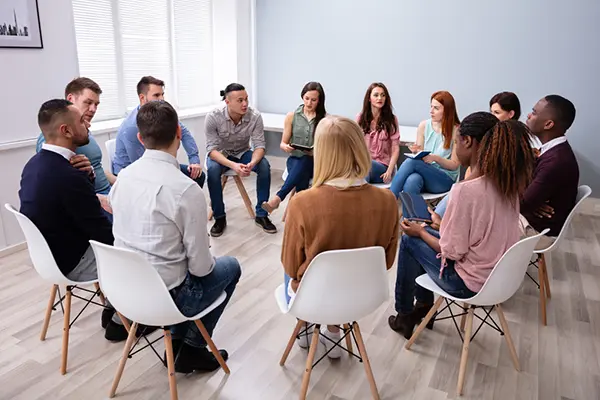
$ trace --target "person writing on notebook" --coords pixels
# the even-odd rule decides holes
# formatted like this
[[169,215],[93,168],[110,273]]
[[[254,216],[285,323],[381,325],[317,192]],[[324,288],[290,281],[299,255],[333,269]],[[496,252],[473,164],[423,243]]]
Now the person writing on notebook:
[[430,111],[431,118],[420,123],[417,130],[417,143],[411,147],[412,153],[416,154],[423,150],[431,153],[419,159],[407,158],[401,165],[392,181],[390,189],[397,198],[402,191],[416,194],[426,191],[432,193],[448,192],[457,179],[459,172],[460,163],[453,148],[453,139],[460,122],[457,113],[454,99],[448,91],[438,91],[431,96]]
[[454,185],[450,193],[448,208],[439,233],[418,223],[403,221],[401,227],[405,234],[402,238],[398,256],[398,266],[395,293],[395,308],[398,314],[389,317],[389,326],[409,339],[414,328],[433,306],[434,297],[432,292],[417,286],[415,281],[418,276],[425,273],[446,292],[457,298],[470,298],[480,290],[497,262],[510,247],[519,240],[519,199],[530,181],[533,170],[533,154],[530,149],[528,128],[518,121],[500,121],[488,112],[477,112],[466,117],[461,124],[456,140],[456,154],[462,165],[471,168],[472,174],[465,180]]
[[[312,188],[297,194],[289,202],[282,246],[281,260],[285,271],[285,281],[288,295],[293,295],[312,260],[320,253],[331,250],[350,249],[374,246],[380,246],[385,249],[387,269],[391,268],[395,258],[399,229],[399,218],[396,200],[389,191],[380,189],[366,183],[365,179],[371,167],[371,161],[362,131],[357,123],[347,118],[328,116],[321,121],[316,129],[314,150],[315,162],[315,171]],[[328,328],[324,334],[335,341],[340,339],[339,329],[333,326]],[[337,358],[341,356],[340,348],[336,347],[328,354],[330,358]],[[328,350],[332,347],[330,342],[322,339]],[[299,340],[300,346],[307,341]]]
[[300,145],[310,149],[313,145],[315,128],[326,114],[325,103],[325,94],[320,82],[309,82],[302,88],[301,95],[303,102],[295,111],[286,115],[280,148],[290,155],[287,160],[286,165],[288,174],[283,185],[276,195],[267,202],[262,202],[262,208],[270,213],[277,209],[281,203],[294,188],[299,192],[308,188],[313,175],[313,156],[312,151],[298,149],[291,146]]

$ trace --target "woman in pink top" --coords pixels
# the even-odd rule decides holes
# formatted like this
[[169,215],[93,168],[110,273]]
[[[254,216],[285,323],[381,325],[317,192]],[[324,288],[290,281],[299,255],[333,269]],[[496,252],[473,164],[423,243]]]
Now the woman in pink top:
[[363,131],[366,144],[370,152],[372,160],[370,173],[367,179],[367,183],[390,183],[393,177],[394,172],[399,156],[399,141],[400,137],[397,118],[393,113],[392,102],[387,89],[383,83],[377,82],[371,84],[365,93],[362,112],[357,117],[357,122]]
[[[514,120],[500,122],[495,116],[486,112],[477,112],[464,119],[460,126],[455,142],[458,159],[463,166],[471,168],[472,173],[466,180],[453,186],[450,195],[447,209],[439,233],[431,228],[406,221],[402,221],[401,228],[404,232],[399,251],[397,276],[395,292],[395,308],[398,314],[389,318],[389,326],[409,339],[414,328],[432,307],[434,299],[433,293],[416,285],[415,279],[425,272],[445,291],[458,298],[471,298],[481,289],[495,265],[506,251],[519,240],[519,196],[523,193],[531,178],[534,163],[529,141],[529,131],[525,125]],[[418,302],[413,305],[414,297]]]

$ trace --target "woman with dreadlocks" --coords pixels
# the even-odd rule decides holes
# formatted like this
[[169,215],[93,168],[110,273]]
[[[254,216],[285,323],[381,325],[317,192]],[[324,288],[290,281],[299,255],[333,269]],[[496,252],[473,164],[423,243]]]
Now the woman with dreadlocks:
[[[433,293],[416,285],[415,279],[425,272],[446,292],[458,298],[468,298],[474,296],[482,287],[495,265],[506,251],[519,240],[519,197],[524,191],[530,180],[534,163],[529,140],[529,131],[525,125],[515,120],[499,121],[492,113],[478,112],[467,116],[460,125],[455,141],[457,156],[462,166],[471,168],[472,173],[466,180],[454,185],[451,191],[447,209],[439,232],[416,223],[402,221],[401,228],[404,232],[399,250],[397,276],[395,291],[395,308],[398,315],[389,317],[389,324],[392,329],[403,334],[407,339],[411,336],[415,325],[421,321],[432,307],[434,299]],[[416,296],[417,303],[413,305]]]

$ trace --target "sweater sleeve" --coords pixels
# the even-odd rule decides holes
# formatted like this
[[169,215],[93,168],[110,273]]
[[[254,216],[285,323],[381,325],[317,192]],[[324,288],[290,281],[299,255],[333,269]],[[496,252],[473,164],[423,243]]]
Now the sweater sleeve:
[[305,242],[302,211],[297,206],[296,197],[292,197],[287,207],[287,212],[283,238],[281,260],[286,274],[294,280],[298,280],[298,272],[299,268],[306,259],[304,248]]
[[469,249],[469,235],[472,216],[470,212],[471,206],[468,193],[461,194],[464,185],[458,184],[453,186],[449,196],[448,204],[440,230],[440,245],[442,258],[458,261],[462,259],[467,253]]
[[79,171],[72,171],[69,182],[59,189],[62,194],[62,201],[65,208],[65,212],[69,215],[82,232],[84,232],[90,240],[94,240],[106,244],[112,245],[114,241],[112,230],[112,225],[104,214],[98,198],[95,193],[94,187],[86,174]]
[[560,190],[562,186],[557,178],[561,174],[552,167],[553,163],[544,162],[540,162],[537,166],[532,182],[526,189],[521,202],[520,208],[522,213],[532,213],[538,209],[543,203],[553,196],[556,190]]
[[395,197],[391,198],[390,217],[393,222],[393,226],[392,235],[390,241],[388,245],[385,249],[386,259],[386,264],[388,271],[393,266],[396,256],[397,247],[399,238],[399,214],[397,204]]

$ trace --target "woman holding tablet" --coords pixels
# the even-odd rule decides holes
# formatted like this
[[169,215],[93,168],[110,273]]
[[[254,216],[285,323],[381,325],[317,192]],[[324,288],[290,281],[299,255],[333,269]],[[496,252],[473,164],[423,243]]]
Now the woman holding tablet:
[[317,125],[326,114],[325,103],[325,94],[320,82],[309,82],[302,88],[301,95],[303,102],[295,111],[286,115],[280,148],[290,155],[287,160],[286,165],[288,175],[283,185],[276,195],[262,204],[262,208],[271,214],[289,194],[295,187],[297,192],[308,189],[310,180],[313,174],[313,161],[312,148],[314,140],[314,132]]
[[372,159],[370,173],[367,179],[367,183],[390,183],[392,179],[399,156],[400,149],[399,144],[400,137],[397,119],[393,112],[392,102],[387,89],[383,83],[375,82],[370,85],[364,96],[362,112],[357,117],[357,122],[363,131],[365,140]]
[[453,96],[448,91],[438,91],[431,96],[430,109],[431,118],[420,123],[417,130],[417,142],[410,149],[415,158],[407,158],[402,164],[392,182],[390,189],[396,197],[403,191],[416,194],[426,191],[432,193],[441,193],[449,191],[458,176],[460,164],[453,148],[453,142],[459,121]]

